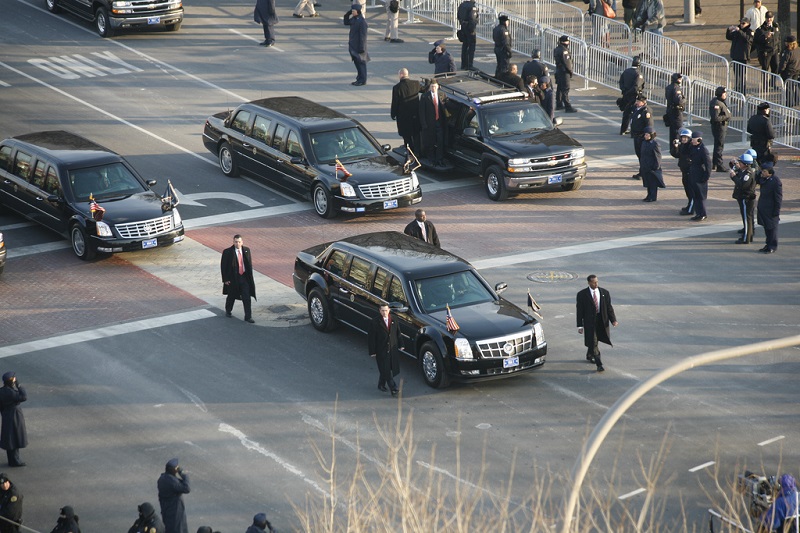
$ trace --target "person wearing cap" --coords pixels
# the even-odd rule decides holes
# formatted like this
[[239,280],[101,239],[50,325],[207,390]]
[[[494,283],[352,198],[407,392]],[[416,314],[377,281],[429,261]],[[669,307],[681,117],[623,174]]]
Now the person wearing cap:
[[568,35],[562,35],[559,39],[559,44],[553,51],[555,67],[556,95],[556,110],[564,110],[569,113],[578,112],[572,106],[569,100],[569,94],[573,72],[573,66],[569,48],[570,41]]
[[444,149],[447,131],[447,107],[448,97],[440,91],[438,81],[434,78],[430,83],[427,89],[421,95],[419,102],[419,116],[421,131],[421,139],[423,156],[435,167],[444,167]]
[[434,64],[434,74],[437,74],[451,72],[455,72],[455,63],[450,53],[447,51],[444,39],[439,39],[434,44],[434,48],[429,53],[428,58],[429,64]]
[[778,59],[780,52],[780,46],[781,42],[779,26],[774,21],[774,14],[770,11],[766,11],[765,20],[756,30],[754,36],[754,42],[760,67],[766,72],[779,73],[779,64]]
[[619,99],[618,106],[623,113],[620,128],[620,135],[626,135],[629,131],[630,119],[636,98],[644,92],[645,83],[644,78],[639,70],[641,61],[639,55],[633,57],[631,66],[624,70],[620,76],[619,82],[619,86],[621,93],[621,98]]
[[23,505],[23,496],[17,488],[9,479],[5,473],[0,473],[0,533],[19,533],[20,529],[19,525],[22,521]]
[[209,526],[202,526],[198,528],[196,533],[220,533],[219,531],[215,531]]
[[681,173],[681,179],[683,188],[688,202],[686,206],[680,210],[680,215],[694,215],[694,196],[693,191],[689,177],[689,168],[691,163],[690,154],[692,147],[691,141],[692,131],[684,127],[679,133],[678,148],[678,166]]
[[662,158],[659,144],[655,140],[657,136],[654,127],[647,127],[644,129],[639,170],[639,174],[642,178],[642,184],[647,190],[647,196],[642,200],[645,202],[653,202],[657,201],[657,194],[658,188],[665,188],[661,163]]
[[546,75],[539,78],[539,82],[538,84],[543,94],[541,105],[545,112],[550,118],[551,122],[555,123],[555,95],[551,85],[551,80],[550,76]]
[[689,154],[690,159],[689,174],[689,180],[693,195],[693,202],[695,215],[689,220],[696,221],[703,221],[707,219],[707,214],[705,206],[708,190],[708,181],[710,177],[711,165],[711,158],[709,153],[702,141],[702,132],[695,130],[692,132],[691,147]]
[[512,38],[509,29],[509,17],[505,14],[498,15],[498,24],[493,30],[492,34],[494,45],[494,52],[496,57],[497,63],[495,74],[495,78],[499,78],[502,73],[508,70],[509,65],[509,61],[513,54],[512,47],[513,49]]
[[772,160],[771,148],[772,142],[775,137],[774,129],[769,119],[770,107],[768,102],[761,102],[757,107],[756,114],[750,117],[747,124],[747,131],[750,135],[750,146],[757,152],[756,160],[760,164],[768,160]]
[[754,217],[756,178],[755,171],[752,166],[753,158],[750,154],[745,153],[735,160],[731,162],[730,177],[734,184],[734,188],[732,196],[737,202],[743,222],[742,237],[737,240],[735,244],[748,244],[752,242],[754,226]]
[[709,107],[709,121],[711,126],[712,134],[714,140],[712,156],[712,169],[719,172],[725,172],[726,170],[723,165],[723,153],[727,132],[728,124],[731,119],[731,113],[726,103],[727,95],[727,89],[721,86],[716,88],[715,93],[715,97],[710,100]]
[[275,37],[273,26],[279,22],[277,15],[275,4],[275,0],[256,0],[256,4],[254,12],[254,22],[262,24],[265,40],[259,44],[263,46],[270,47],[274,45]]
[[188,527],[182,495],[190,493],[189,476],[180,468],[178,458],[173,458],[166,463],[165,470],[158,479],[157,483],[159,503],[166,533],[188,533]]
[[457,12],[457,18],[460,25],[460,35],[459,39],[462,43],[461,56],[461,62],[460,66],[461,70],[468,70],[473,68],[473,64],[476,47],[477,37],[476,31],[479,19],[478,16],[478,11],[474,0],[464,0],[459,6]]
[[350,84],[359,87],[367,84],[367,63],[370,59],[367,49],[367,45],[368,25],[362,13],[362,6],[358,3],[353,3],[350,10],[343,15],[343,24],[349,27],[348,51],[357,71],[357,75],[356,80]]
[[677,152],[676,147],[673,143],[677,139],[679,131],[683,128],[684,118],[683,113],[686,101],[682,86],[683,75],[678,72],[671,74],[671,82],[665,89],[665,97],[666,107],[665,122],[669,129],[669,140],[670,152],[673,157],[677,157]]
[[747,9],[743,16],[747,18],[753,28],[759,28],[764,22],[768,11],[766,7],[762,5],[762,0],[753,0],[753,6]]
[[2,427],[0,431],[0,448],[6,450],[9,467],[21,467],[27,465],[20,460],[19,449],[27,447],[27,434],[25,420],[20,404],[28,399],[25,388],[18,384],[15,372],[9,371],[2,376],[3,386],[0,390],[0,413],[2,417]]
[[749,61],[751,47],[753,40],[753,31],[749,19],[745,17],[741,19],[738,26],[729,26],[726,32],[726,39],[731,41],[730,50],[730,56],[733,62],[734,87],[737,92],[746,93],[745,78],[745,67]]
[[758,182],[760,189],[757,205],[757,223],[765,228],[766,245],[758,251],[765,253],[774,253],[778,248],[778,229],[782,204],[782,182],[774,173],[774,164],[769,161],[761,164],[761,170]]
[[165,533],[165,527],[160,517],[156,514],[154,506],[149,502],[145,502],[138,506],[138,516],[133,525],[129,528],[128,533]]
[[[631,120],[630,130],[630,134],[633,140],[635,153],[637,157],[637,162],[641,164],[641,145],[643,141],[644,131],[647,127],[654,127],[652,115],[646,103],[646,99],[644,95],[639,95],[635,102]],[[634,179],[642,179],[638,172],[631,177]]]
[[60,514],[57,520],[57,523],[51,533],[82,533],[78,524],[80,518],[75,513],[71,506],[65,506],[60,509]]
[[268,521],[265,513],[259,513],[254,516],[253,520],[253,524],[249,526],[245,533],[260,533],[266,531],[274,531],[269,521]]
[[[399,0],[387,0],[385,3],[385,9],[387,17],[387,23],[384,35],[384,41],[392,43],[404,43],[405,41],[398,37],[398,33],[400,9],[400,5]],[[365,7],[362,5],[362,14]]]
[[398,72],[399,82],[393,86],[390,113],[392,120],[396,120],[398,134],[403,138],[405,147],[415,154],[419,152],[420,146],[419,97],[421,86],[419,81],[410,79],[408,70],[402,67]]

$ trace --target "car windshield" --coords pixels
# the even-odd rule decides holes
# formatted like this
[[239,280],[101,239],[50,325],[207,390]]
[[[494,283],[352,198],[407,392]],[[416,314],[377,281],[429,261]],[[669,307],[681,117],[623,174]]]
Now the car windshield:
[[520,109],[496,109],[488,112],[485,116],[485,130],[492,136],[496,136],[509,135],[538,130],[552,129],[552,123],[539,105],[532,104]]
[[313,133],[310,136],[312,149],[316,159],[320,163],[328,163],[333,164],[337,158],[341,161],[369,158],[380,155],[379,151],[365,134],[357,126],[348,129]]
[[74,195],[76,201],[88,201],[91,194],[96,199],[126,196],[142,192],[146,190],[141,183],[123,163],[112,163],[107,165],[71,170],[69,174],[69,184]]
[[448,304],[452,308],[461,306],[494,301],[495,295],[481,281],[472,270],[460,272],[436,277],[414,280],[414,288],[424,311],[429,313],[444,310]]

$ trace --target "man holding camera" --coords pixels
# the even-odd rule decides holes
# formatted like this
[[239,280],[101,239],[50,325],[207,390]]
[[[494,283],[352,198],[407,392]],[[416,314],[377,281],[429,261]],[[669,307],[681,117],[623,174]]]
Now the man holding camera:
[[735,82],[735,90],[744,94],[746,92],[745,75],[745,66],[749,61],[751,48],[753,41],[753,32],[748,17],[743,17],[738,26],[730,26],[726,32],[726,39],[731,41],[730,52],[730,56],[733,62],[732,67],[733,67]]
[[730,177],[734,184],[733,197],[737,202],[743,222],[743,228],[742,237],[737,240],[735,244],[748,244],[752,243],[754,220],[754,211],[756,194],[755,191],[756,184],[755,175],[755,170],[752,166],[753,158],[750,154],[746,153],[737,159],[730,162]]
[[709,106],[709,111],[710,123],[714,140],[712,159],[712,169],[720,172],[724,172],[723,161],[723,153],[728,124],[731,118],[731,113],[725,101],[727,98],[727,91],[725,87],[719,86],[715,92],[715,97],[711,99]]
[[165,470],[157,481],[158,495],[162,517],[165,527],[165,533],[188,533],[188,527],[182,495],[190,492],[189,478],[179,465],[179,458],[173,458],[166,463]]

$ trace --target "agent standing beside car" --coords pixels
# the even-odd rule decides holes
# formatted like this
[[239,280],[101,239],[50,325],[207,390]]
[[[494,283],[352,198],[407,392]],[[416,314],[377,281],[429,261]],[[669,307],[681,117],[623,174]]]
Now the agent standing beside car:
[[0,448],[6,450],[9,466],[20,467],[27,465],[20,460],[19,449],[27,447],[27,436],[25,420],[19,404],[27,400],[26,390],[18,384],[15,372],[9,371],[2,376],[3,386],[0,390],[0,412],[2,416],[2,429],[0,433]]
[[249,323],[253,323],[250,298],[256,299],[256,291],[253,274],[250,248],[243,246],[242,235],[236,234],[233,238],[233,245],[222,252],[220,267],[223,284],[223,294],[227,296],[225,306],[226,317],[231,317],[234,303],[237,298],[242,300],[245,315],[244,320]]
[[396,353],[400,343],[399,325],[392,319],[388,304],[382,304],[379,309],[380,315],[371,321],[368,336],[368,348],[370,356],[376,359],[379,373],[378,389],[383,392],[387,392],[387,384],[393,397],[400,391],[393,377],[399,375],[399,361]]

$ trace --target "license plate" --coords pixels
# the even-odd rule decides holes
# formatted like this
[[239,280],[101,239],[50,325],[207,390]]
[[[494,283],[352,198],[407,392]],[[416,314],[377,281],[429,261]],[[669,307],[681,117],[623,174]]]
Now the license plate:
[[159,24],[160,22],[160,17],[148,17],[147,19],[147,23],[150,24]]
[[393,199],[395,200],[389,200],[384,202],[383,207],[385,209],[391,209],[396,208],[398,207],[398,203],[397,199]]
[[157,239],[150,239],[142,242],[142,248],[145,249],[157,247],[158,245]]
[[519,358],[520,357],[516,356],[515,357],[511,357],[503,359],[503,368],[511,368],[519,366]]
[[548,177],[548,184],[562,183],[562,174],[558,174]]

